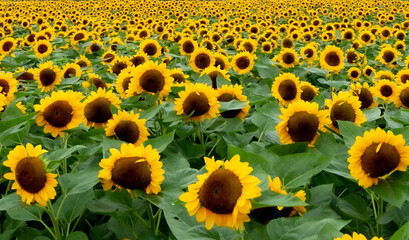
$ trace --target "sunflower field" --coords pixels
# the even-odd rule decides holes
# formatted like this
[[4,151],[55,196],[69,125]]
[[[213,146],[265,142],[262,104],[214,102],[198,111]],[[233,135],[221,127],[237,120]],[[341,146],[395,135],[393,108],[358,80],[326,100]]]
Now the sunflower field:
[[351,240],[409,240],[409,86],[409,2],[397,0],[236,0],[215,1],[103,0],[63,1],[0,1],[0,239],[68,240],[155,239],[194,239]]

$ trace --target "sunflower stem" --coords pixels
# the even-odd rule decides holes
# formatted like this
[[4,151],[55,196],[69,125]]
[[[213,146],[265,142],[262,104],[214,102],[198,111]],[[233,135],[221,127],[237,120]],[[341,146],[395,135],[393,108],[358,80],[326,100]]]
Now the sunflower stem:
[[157,217],[157,221],[155,231],[155,236],[157,236],[158,235],[160,223],[162,214],[162,209],[159,209],[157,213],[156,212],[155,217]]
[[155,231],[155,223],[153,214],[153,210],[151,205],[152,204],[148,203],[148,207],[147,209],[149,220],[151,224],[151,227],[152,231]]
[[[67,149],[68,144],[68,140],[71,134],[64,134],[64,136],[65,137],[61,138],[61,148],[63,149]],[[67,172],[67,160],[66,156],[63,160],[62,165],[63,163],[63,174],[66,174]]]
[[58,222],[54,215],[51,202],[49,200],[47,203],[48,210],[47,213],[48,213],[53,225],[56,238],[54,239],[58,240],[62,239],[61,236],[61,235]]
[[[379,210],[376,205],[376,202],[378,202],[377,200],[375,203],[375,198],[376,198],[375,194],[371,192],[370,194],[371,198],[372,208],[373,206],[373,211],[376,223],[376,235],[379,236],[380,231],[380,227],[378,223],[377,222]],[[379,205],[378,206],[379,208]]]
[[238,236],[239,234],[239,239],[242,240],[246,239],[244,237],[244,230],[240,228],[237,230]]

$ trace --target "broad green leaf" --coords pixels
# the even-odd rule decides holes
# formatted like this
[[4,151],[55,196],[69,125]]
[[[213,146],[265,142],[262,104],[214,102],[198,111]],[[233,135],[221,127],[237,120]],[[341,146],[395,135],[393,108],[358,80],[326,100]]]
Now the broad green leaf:
[[409,174],[406,172],[396,172],[384,179],[380,179],[377,185],[372,186],[370,189],[383,199],[393,205],[400,208],[407,198],[408,189],[409,185]]
[[81,193],[83,193],[91,189],[99,182],[98,175],[98,170],[100,169],[94,168],[89,168],[91,169],[86,169],[72,173],[65,174],[60,176],[59,180],[60,186],[64,189],[64,193],[67,195],[71,195]]
[[91,189],[87,191],[82,193],[74,194],[66,195],[68,196],[62,195],[53,205],[53,207],[58,210],[53,210],[57,213],[59,208],[60,208],[62,200],[66,197],[61,208],[61,211],[59,217],[58,215],[58,219],[64,219],[68,222],[70,223],[71,222],[81,214],[85,209],[86,204],[93,198],[94,194],[93,190]]
[[258,72],[260,77],[263,79],[267,78],[272,79],[276,78],[280,73],[280,69],[273,65],[265,65],[258,64],[257,63],[256,68]]
[[226,102],[220,102],[220,106],[219,108],[220,112],[224,112],[230,110],[235,110],[244,108],[247,104],[249,102],[245,101],[241,101],[233,99],[233,100]]
[[31,206],[27,206],[22,208],[18,208],[8,209],[6,211],[9,216],[13,219],[23,221],[37,221],[41,220],[41,218],[43,211],[41,208],[35,205]]
[[267,191],[263,191],[261,196],[257,198],[252,200],[252,208],[255,209],[264,207],[277,206],[289,207],[298,206],[304,206],[307,204],[301,200],[297,197],[293,195],[289,194],[285,195],[274,192],[270,190],[265,190]]
[[341,199],[340,198],[337,202],[337,206],[342,212],[355,219],[357,219],[361,221],[368,221],[372,216],[372,211],[368,206],[367,202],[361,197],[358,195],[349,195]]
[[60,149],[53,151],[49,154],[45,156],[46,161],[50,163],[53,163],[58,162],[66,158],[71,156],[71,154],[79,150],[87,148],[87,147],[80,145],[75,145],[75,146],[64,149]]
[[157,149],[158,152],[161,152],[173,141],[174,137],[175,131],[173,131],[171,132],[161,136],[149,139],[146,141],[144,143],[145,146],[150,145],[152,145],[152,148]]
[[348,121],[337,121],[338,123],[340,132],[344,139],[345,145],[349,148],[354,144],[357,136],[363,136],[365,129],[361,127],[360,127],[353,123]]
[[390,239],[391,240],[398,240],[409,239],[409,222],[406,223],[406,224],[401,227],[394,233]]
[[378,108],[373,108],[369,109],[366,109],[362,111],[364,114],[366,118],[366,122],[368,122],[376,120],[380,118],[381,116],[381,110]]
[[88,238],[86,234],[82,232],[76,231],[71,233],[67,236],[66,240],[88,240]]
[[12,193],[2,197],[0,200],[0,211],[4,211],[8,209],[11,209],[25,206],[21,199],[21,197],[15,193]]

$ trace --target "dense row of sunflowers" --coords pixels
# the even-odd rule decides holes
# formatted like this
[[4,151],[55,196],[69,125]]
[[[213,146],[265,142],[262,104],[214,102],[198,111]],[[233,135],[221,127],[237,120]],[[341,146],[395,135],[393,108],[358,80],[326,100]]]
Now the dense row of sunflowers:
[[407,32],[409,28],[409,2],[372,0],[360,1],[266,1],[126,1],[21,1],[0,3],[0,156],[1,162],[0,237],[6,239],[135,239],[305,239],[356,240],[405,239],[409,236],[408,199],[409,131],[405,126],[409,124],[409,56]]

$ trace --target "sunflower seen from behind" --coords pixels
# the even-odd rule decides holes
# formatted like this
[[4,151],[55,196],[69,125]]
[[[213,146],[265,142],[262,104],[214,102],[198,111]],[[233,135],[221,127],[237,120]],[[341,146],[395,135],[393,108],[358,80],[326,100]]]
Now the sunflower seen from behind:
[[42,90],[40,91],[47,92],[52,91],[55,87],[55,86],[60,84],[61,80],[61,71],[59,67],[55,65],[54,65],[52,61],[48,61],[39,65],[39,69],[36,69],[35,79],[38,84],[38,88]]
[[55,188],[58,183],[55,179],[58,174],[47,173],[44,163],[41,157],[41,155],[47,151],[43,149],[41,145],[34,146],[29,143],[25,146],[23,145],[19,145],[9,152],[7,159],[3,164],[11,169],[11,172],[4,174],[4,178],[14,181],[10,189],[16,189],[16,193],[21,196],[21,200],[25,203],[29,205],[35,202],[43,206],[46,206],[47,202],[55,198],[56,194]]
[[104,88],[98,88],[96,92],[91,92],[84,102],[84,112],[85,120],[84,118],[85,125],[94,127],[98,128],[99,127],[104,127],[110,118],[114,117],[111,111],[111,105],[120,110],[120,106],[121,100],[110,90],[108,91]]
[[241,85],[235,84],[234,86],[232,85],[225,85],[221,86],[221,88],[216,89],[216,97],[219,102],[228,102],[232,100],[236,100],[244,102],[247,102],[246,107],[244,107],[240,109],[234,109],[225,111],[220,113],[220,115],[224,118],[233,118],[237,117],[244,121],[244,119],[247,115],[251,106],[249,104],[247,101],[247,97],[242,93],[243,88]]
[[256,176],[249,175],[253,170],[247,162],[240,162],[240,156],[235,154],[231,159],[224,162],[219,160],[215,161],[214,157],[210,158],[204,157],[207,173],[197,176],[199,181],[188,186],[188,192],[183,193],[179,198],[181,201],[186,202],[185,206],[190,216],[196,215],[197,222],[205,222],[206,229],[210,230],[215,224],[220,227],[223,226],[235,229],[243,229],[243,222],[250,222],[249,214],[252,206],[251,205],[250,199],[256,198],[261,195],[261,190],[257,185],[261,182]]
[[395,171],[406,171],[406,169],[409,164],[409,147],[405,145],[405,140],[401,134],[395,135],[390,131],[385,131],[378,127],[376,130],[372,129],[364,133],[363,137],[357,135],[355,142],[347,153],[351,156],[347,160],[349,164],[348,168],[350,171],[352,177],[357,180],[359,185],[368,188],[373,185],[377,185],[380,178],[384,178],[386,177]]
[[140,145],[148,139],[149,133],[145,126],[146,120],[139,118],[139,114],[136,114],[132,111],[128,113],[125,111],[119,111],[118,114],[114,114],[112,119],[108,120],[107,124],[105,128],[106,136],[110,136],[114,135],[120,140],[130,143],[134,144],[136,146]]
[[328,117],[328,113],[323,110],[319,110],[319,107],[317,103],[312,103],[300,100],[290,104],[287,108],[281,108],[281,114],[283,114],[278,117],[283,121],[277,124],[276,129],[280,138],[280,142],[284,144],[291,144],[295,142],[308,142],[312,146],[315,142],[319,134],[319,130],[321,131],[325,131],[324,126],[329,123]]

